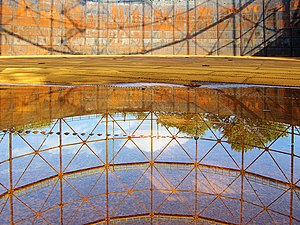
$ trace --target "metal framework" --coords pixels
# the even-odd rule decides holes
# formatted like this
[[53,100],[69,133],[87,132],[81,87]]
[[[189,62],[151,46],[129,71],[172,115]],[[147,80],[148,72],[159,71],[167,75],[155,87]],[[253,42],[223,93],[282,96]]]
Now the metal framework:
[[[57,119],[45,130],[39,133],[33,132],[25,136],[7,131],[1,138],[1,152],[7,151],[8,158],[1,161],[1,193],[1,219],[2,223],[20,224],[24,223],[67,224],[90,223],[106,223],[113,224],[142,221],[147,224],[158,223],[165,224],[165,221],[174,221],[180,224],[197,224],[203,221],[228,224],[251,224],[258,220],[294,224],[300,222],[299,206],[300,200],[299,169],[299,152],[295,148],[295,141],[300,139],[300,129],[296,126],[288,126],[287,131],[289,144],[280,147],[275,143],[280,143],[287,138],[281,135],[262,149],[258,148],[249,152],[243,151],[237,154],[220,134],[208,125],[209,133],[196,138],[182,133],[178,129],[166,127],[157,122],[161,113],[149,112],[142,118],[131,117],[123,119],[123,115],[103,114],[88,120]],[[273,170],[271,173],[260,164],[261,159]],[[223,155],[222,161],[215,161],[213,157]],[[163,145],[157,146],[158,141],[163,141]],[[88,124],[88,130],[80,127]]]
[[[4,55],[35,54],[150,54],[225,55],[299,55],[299,48],[296,43],[299,37],[296,32],[299,27],[299,3],[295,0],[272,1],[266,0],[245,1],[209,0],[211,1],[198,0],[178,1],[174,0],[158,1],[114,0],[82,1],[74,0],[70,1],[60,0],[27,1],[3,0],[0,5],[2,10],[0,21],[2,20],[0,37],[3,41],[0,51]],[[30,17],[31,21],[26,24],[17,17]],[[9,8],[11,12],[7,13],[2,9],[2,5]],[[46,14],[43,12],[50,12],[50,15]]]
[[[255,224],[261,221],[273,224],[300,224],[300,154],[299,150],[300,128],[297,122],[298,103],[297,90],[290,91],[264,89],[257,91],[257,86],[253,89],[227,89],[147,88],[124,88],[95,86],[74,88],[51,89],[51,111],[45,116],[53,121],[31,126],[20,126],[15,115],[13,121],[14,129],[3,122],[3,116],[6,110],[37,115],[40,106],[48,104],[49,87],[41,88],[24,88],[20,87],[7,89],[1,95],[0,102],[2,106],[1,113],[0,152],[0,223],[7,224],[181,224]],[[71,101],[81,116],[63,117],[53,120],[56,116],[71,113],[66,108],[60,107],[61,101],[69,107]],[[264,118],[258,113],[264,109],[273,111],[263,112],[273,115]],[[253,108],[252,103],[259,104],[261,98],[263,108]],[[240,130],[239,139],[234,138],[236,133],[231,130]],[[157,110],[142,111],[150,106]],[[95,110],[102,110],[102,114],[94,114]],[[244,130],[251,134],[251,142]],[[29,118],[20,121],[34,121]],[[104,98],[107,106],[101,103]],[[17,93],[23,93],[21,99]]]
[[123,113],[151,111],[169,113],[203,113],[216,114],[222,117],[234,115],[241,117],[246,117],[255,120],[262,120],[275,121],[290,124],[299,125],[300,111],[299,99],[300,95],[299,89],[283,88],[282,89],[276,88],[256,86],[231,88],[216,88],[212,87],[196,88],[172,87],[134,87],[102,86],[56,87],[57,86],[21,86],[17,87],[3,87],[0,91],[0,102],[1,106],[0,115],[0,131],[9,128],[23,127],[25,133],[26,124],[31,124],[50,123],[54,119],[68,117],[72,117],[72,120],[88,119],[91,114],[115,113],[116,112]]

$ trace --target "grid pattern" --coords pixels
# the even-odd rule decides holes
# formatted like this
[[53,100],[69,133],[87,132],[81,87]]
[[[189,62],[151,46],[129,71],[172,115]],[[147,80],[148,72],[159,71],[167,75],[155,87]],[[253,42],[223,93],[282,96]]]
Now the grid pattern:
[[183,1],[177,0],[149,1],[123,0],[119,1],[111,0],[84,1],[48,0],[39,1],[25,0],[20,1],[10,0],[2,0],[0,17],[1,33],[1,55],[61,54],[161,54],[176,55],[180,54],[195,55],[270,55],[295,56],[299,55],[299,2],[295,0],[290,1],[266,0],[245,1],[241,0],[236,1],[222,0],[193,0]]
[[98,222],[115,223],[144,218],[146,224],[160,221],[169,217],[187,224],[199,223],[203,220],[208,221],[235,224],[252,224],[260,220],[288,224],[299,223],[300,182],[299,165],[299,152],[295,147],[300,139],[300,129],[296,126],[288,126],[276,133],[279,137],[265,145],[260,133],[256,134],[262,144],[251,148],[251,153],[246,152],[246,146],[242,145],[243,151],[237,152],[228,138],[210,125],[201,114],[193,115],[199,117],[198,123],[207,124],[207,132],[196,136],[188,135],[177,128],[169,127],[167,115],[154,112],[148,112],[126,118],[119,114],[105,114],[89,119],[88,128],[79,128],[88,122],[65,119],[58,119],[43,133],[23,135],[6,132],[1,139],[1,150],[6,149],[8,158],[1,162],[2,173],[1,182],[1,222],[21,224],[23,223],[68,224]]
[[[300,168],[300,154],[299,150],[300,130],[298,118],[299,106],[297,90],[264,88],[259,87],[224,89],[164,87],[132,88],[90,86],[73,88],[61,87],[11,87],[1,89],[0,174],[0,222],[6,224],[83,224],[87,223],[106,224],[130,224],[134,223],[155,224],[256,224],[262,221],[273,224],[296,224],[300,222]],[[5,123],[4,117],[11,123]],[[38,118],[39,124],[32,118]]]

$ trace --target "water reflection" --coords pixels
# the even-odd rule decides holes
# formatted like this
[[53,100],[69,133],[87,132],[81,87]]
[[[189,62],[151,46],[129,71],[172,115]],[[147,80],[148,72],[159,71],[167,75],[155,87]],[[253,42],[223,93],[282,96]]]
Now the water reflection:
[[157,87],[130,88],[97,86],[65,87],[45,86],[41,87],[2,87],[0,91],[0,130],[0,224],[84,224],[88,223],[105,224],[280,224],[300,224],[300,151],[299,147],[300,135],[300,90],[263,87],[217,89],[205,88]]

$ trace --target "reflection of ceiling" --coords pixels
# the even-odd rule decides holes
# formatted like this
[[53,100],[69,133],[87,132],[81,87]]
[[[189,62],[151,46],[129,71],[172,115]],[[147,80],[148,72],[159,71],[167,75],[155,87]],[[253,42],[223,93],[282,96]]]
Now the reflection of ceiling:
[[237,115],[239,117],[245,117],[253,119],[263,119],[291,124],[299,124],[300,110],[299,101],[300,89],[284,89],[265,87],[235,88],[220,88],[216,89],[208,88],[155,87],[133,88],[94,86],[66,87],[44,86],[39,87],[2,87],[0,90],[0,100],[1,104],[0,119],[0,129],[4,129],[21,126],[34,123],[48,123],[53,119],[71,116],[75,116],[91,114],[101,114],[107,112],[139,112],[150,111],[180,113],[204,113],[217,114],[221,116]]
[[[252,224],[263,223],[295,224],[300,223],[300,153],[297,147],[300,140],[300,126],[286,125],[271,142],[265,143],[259,133],[253,133],[260,142],[255,144],[251,150],[246,152],[246,144],[240,143],[243,151],[234,151],[228,138],[221,133],[228,123],[234,127],[240,124],[219,120],[219,127],[209,122],[203,113],[191,114],[199,117],[198,122],[207,127],[206,132],[196,136],[181,131],[174,125],[166,126],[161,122],[166,113],[140,111],[136,113],[106,113],[57,119],[53,122],[33,129],[28,128],[28,132],[2,132],[0,140],[0,203],[0,223],[7,224],[11,223],[24,224],[28,223],[73,224],[95,223],[112,224],[186,224],[197,223]],[[273,132],[277,127],[271,127]]]
[[[138,163],[130,165],[115,165],[108,169],[104,167],[93,168],[64,174],[60,184],[60,180],[58,176],[14,190],[15,201],[21,201],[33,208],[44,203],[51,204],[51,208],[40,214],[46,221],[49,219],[47,213],[61,207],[60,202],[49,198],[52,194],[64,195],[67,188],[72,195],[66,194],[67,202],[62,208],[65,213],[70,214],[68,205],[73,205],[79,212],[86,209],[77,206],[76,202],[88,202],[88,208],[94,208],[89,213],[88,217],[96,218],[100,221],[106,221],[105,213],[101,213],[104,209],[100,210],[101,206],[110,208],[112,212],[111,221],[133,222],[155,220],[174,220],[183,223],[198,221],[217,221],[226,223],[238,223],[241,216],[249,216],[247,210],[244,211],[245,215],[233,210],[234,205],[257,207],[258,212],[263,210],[264,204],[257,202],[260,197],[260,192],[268,192],[275,195],[268,199],[270,207],[266,210],[273,215],[282,213],[277,197],[281,197],[285,200],[291,193],[300,191],[300,187],[296,187],[292,191],[288,189],[290,184],[246,172],[242,174],[238,170],[202,165],[195,166],[191,164],[165,163],[158,162],[153,165],[146,163]],[[210,208],[217,204],[221,211],[225,211],[229,214],[234,214],[234,218],[225,217],[215,214],[207,215]],[[31,200],[33,196],[43,196],[42,203],[32,206]],[[71,223],[79,223],[92,222],[88,218],[77,219]],[[118,203],[111,203],[108,199],[118,198]],[[287,213],[279,216],[283,219],[291,216]],[[100,183],[106,180],[106,174],[108,174],[109,183]],[[1,196],[4,201],[9,199],[9,195]],[[132,211],[136,205],[138,209],[133,214]],[[252,217],[247,219],[257,221],[256,217]],[[87,199],[82,193],[89,193]],[[155,208],[151,214],[150,207]],[[287,205],[293,203],[287,201]],[[177,206],[172,208],[172,204]],[[64,222],[69,222],[68,218]],[[282,194],[284,196],[276,196]]]

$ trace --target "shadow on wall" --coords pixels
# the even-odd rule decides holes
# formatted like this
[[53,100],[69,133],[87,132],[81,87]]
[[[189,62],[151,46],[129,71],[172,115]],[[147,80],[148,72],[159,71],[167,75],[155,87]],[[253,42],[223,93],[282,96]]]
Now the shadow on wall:
[[266,24],[265,28],[267,31],[267,35],[269,30],[277,31],[272,35],[266,36],[265,40],[263,44],[264,48],[255,54],[259,56],[300,56],[300,1],[294,3],[294,5],[289,4],[289,0],[283,3],[283,12],[281,16],[283,20],[284,25],[284,29],[277,30],[275,24],[278,17],[277,15],[278,11],[276,10],[268,15],[266,19]]
[[165,1],[111,0],[71,0],[63,3],[58,0],[30,1],[19,2],[15,0],[0,0],[0,21],[1,27],[0,44],[0,55],[67,54],[164,54],[175,55],[179,54],[196,55],[248,55],[271,56],[300,56],[300,0],[190,0],[186,1],[176,0]]

